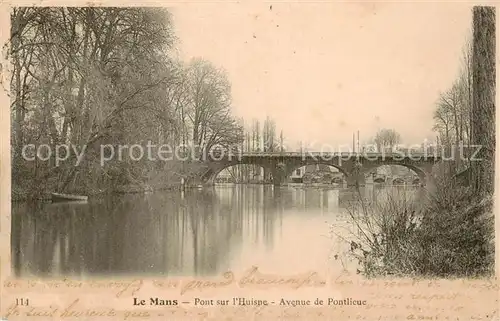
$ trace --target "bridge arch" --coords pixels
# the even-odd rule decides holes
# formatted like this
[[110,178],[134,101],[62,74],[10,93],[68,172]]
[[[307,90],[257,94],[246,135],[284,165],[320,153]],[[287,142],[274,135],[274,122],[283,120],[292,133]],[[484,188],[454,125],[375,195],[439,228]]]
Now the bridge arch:
[[384,183],[386,182],[386,178],[384,177],[385,178],[381,177],[377,177],[373,179],[373,182],[376,183]]
[[392,181],[392,185],[404,185],[405,183],[404,179],[400,178],[394,178]]
[[[421,167],[417,165],[405,163],[397,162],[388,162],[381,164],[375,164],[371,166],[362,168],[364,175],[366,175],[381,167],[389,166],[393,166],[404,167],[410,170],[419,177],[417,178],[412,178],[411,181],[412,184],[420,184],[424,183],[431,174],[431,172],[427,172],[426,169]],[[397,177],[390,180],[389,183],[396,184],[402,184],[399,177]],[[384,179],[376,178],[381,182],[388,182],[387,177]],[[378,182],[374,178],[374,182]]]
[[[327,166],[332,174],[337,173],[331,170],[331,168],[337,169],[338,173],[342,174],[342,178],[336,177],[332,177],[331,183],[341,183],[342,181],[346,181],[349,175],[342,167],[336,165],[326,161],[306,161],[293,164],[289,164],[286,170],[285,175],[285,179],[289,180],[292,176],[293,177],[297,170],[301,169],[306,170],[307,166],[316,166],[320,165]],[[301,174],[302,178],[306,173],[305,172]]]
[[291,173],[292,171],[304,166],[313,165],[324,165],[329,166],[335,168],[340,172],[341,172],[345,175],[348,176],[349,174],[343,167],[338,165],[333,162],[325,160],[305,160],[298,162],[293,163],[288,165],[287,172],[287,173]]
[[228,170],[232,167],[236,167],[248,165],[260,168],[266,170],[270,173],[272,180],[273,176],[273,168],[270,166],[263,163],[243,162],[231,162],[229,163],[221,163],[217,166],[209,169],[202,177],[202,182],[211,185],[215,183],[216,179],[224,170]]

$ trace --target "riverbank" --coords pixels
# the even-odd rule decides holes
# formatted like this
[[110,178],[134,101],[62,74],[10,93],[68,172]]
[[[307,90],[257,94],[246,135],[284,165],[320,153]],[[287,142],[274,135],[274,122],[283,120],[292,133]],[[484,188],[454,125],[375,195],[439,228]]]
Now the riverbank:
[[351,243],[350,255],[360,263],[360,272],[368,277],[392,276],[439,277],[475,277],[490,276],[494,271],[494,216],[492,195],[481,196],[474,192],[471,188],[457,185],[452,179],[444,182],[438,182],[436,188],[417,199],[395,195],[378,204],[365,204],[361,197],[357,201],[361,205],[347,211],[355,228],[357,240]]
[[[61,192],[61,185],[67,187],[62,189],[66,194],[85,195],[94,198],[112,194],[133,194],[167,190],[180,190],[182,186],[182,178],[187,183],[184,188],[197,188],[200,183],[199,178],[207,169],[198,163],[185,163],[172,161],[164,164],[160,169],[156,168],[144,171],[137,165],[133,167],[114,167],[110,168],[90,167],[81,168],[72,175],[66,174],[47,172],[45,176],[41,174],[29,176],[13,173],[11,198],[12,202],[51,200],[51,193]],[[60,183],[69,177],[73,177],[67,185]]]
[[[149,185],[139,186],[141,185],[135,185],[121,186],[111,190],[101,190],[79,191],[73,191],[69,194],[85,195],[91,199],[100,198],[115,194],[146,194],[161,191],[180,191],[183,189],[181,184],[170,184],[155,188]],[[30,196],[30,194],[17,188],[12,188],[11,198],[11,202],[47,201],[52,200],[52,192],[47,191],[40,193],[35,197]],[[199,188],[199,185],[195,184],[184,185],[184,189],[194,189]]]

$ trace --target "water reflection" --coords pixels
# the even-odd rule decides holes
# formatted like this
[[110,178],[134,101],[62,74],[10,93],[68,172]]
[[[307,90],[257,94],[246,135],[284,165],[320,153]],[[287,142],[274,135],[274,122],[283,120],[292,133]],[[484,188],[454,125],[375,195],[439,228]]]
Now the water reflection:
[[[341,189],[284,188],[276,189],[271,186],[228,185],[209,189],[187,191],[181,196],[178,192],[141,195],[114,196],[84,204],[14,204],[12,210],[12,263],[16,276],[35,276],[39,277],[60,275],[77,277],[126,274],[157,275],[213,275],[250,264],[279,262],[305,264],[309,254],[313,263],[328,259],[329,246],[321,237],[328,229],[327,221],[340,223],[346,217],[341,210],[355,199],[353,191]],[[371,200],[383,197],[388,193],[376,188],[367,188],[362,191],[363,197]],[[300,252],[304,242],[297,234],[307,238],[307,246]],[[311,254],[308,248],[321,249]]]

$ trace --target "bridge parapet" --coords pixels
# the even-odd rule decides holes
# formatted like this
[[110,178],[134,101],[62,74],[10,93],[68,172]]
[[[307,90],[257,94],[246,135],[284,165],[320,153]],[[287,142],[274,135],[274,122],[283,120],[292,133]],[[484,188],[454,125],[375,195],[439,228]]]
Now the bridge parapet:
[[402,158],[400,159],[408,158],[417,160],[426,159],[441,159],[442,155],[437,155],[426,153],[409,152],[405,153],[376,153],[372,152],[368,153],[328,152],[248,152],[238,153],[231,152],[227,153],[212,153],[208,156],[213,160],[232,159],[246,157],[271,157],[275,158],[292,157],[312,158],[315,157],[327,159],[335,158],[354,159],[376,159],[380,158],[395,159]]
[[362,152],[340,151],[333,152],[315,151],[296,151],[292,152],[283,151],[267,152],[257,151],[253,152],[237,151],[212,150],[208,155],[214,159],[242,157],[301,157],[305,158],[312,157],[320,157],[327,158],[332,157],[355,158],[362,158],[371,159],[384,157],[389,158],[415,158],[439,159],[452,157],[467,159],[476,153],[482,147],[478,146],[468,146],[458,145],[456,146],[432,146],[432,148],[416,149],[400,149],[377,151],[373,151],[363,150]]

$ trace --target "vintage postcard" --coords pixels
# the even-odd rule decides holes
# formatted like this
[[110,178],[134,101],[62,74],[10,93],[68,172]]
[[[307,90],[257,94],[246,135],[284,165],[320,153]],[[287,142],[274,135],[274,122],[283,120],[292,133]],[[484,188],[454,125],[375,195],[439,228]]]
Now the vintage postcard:
[[496,200],[496,9],[494,3],[452,2],[379,2],[289,1],[221,2],[217,1],[135,2],[42,1],[37,3],[4,1],[0,6],[1,79],[0,155],[1,255],[0,320],[499,320]]

